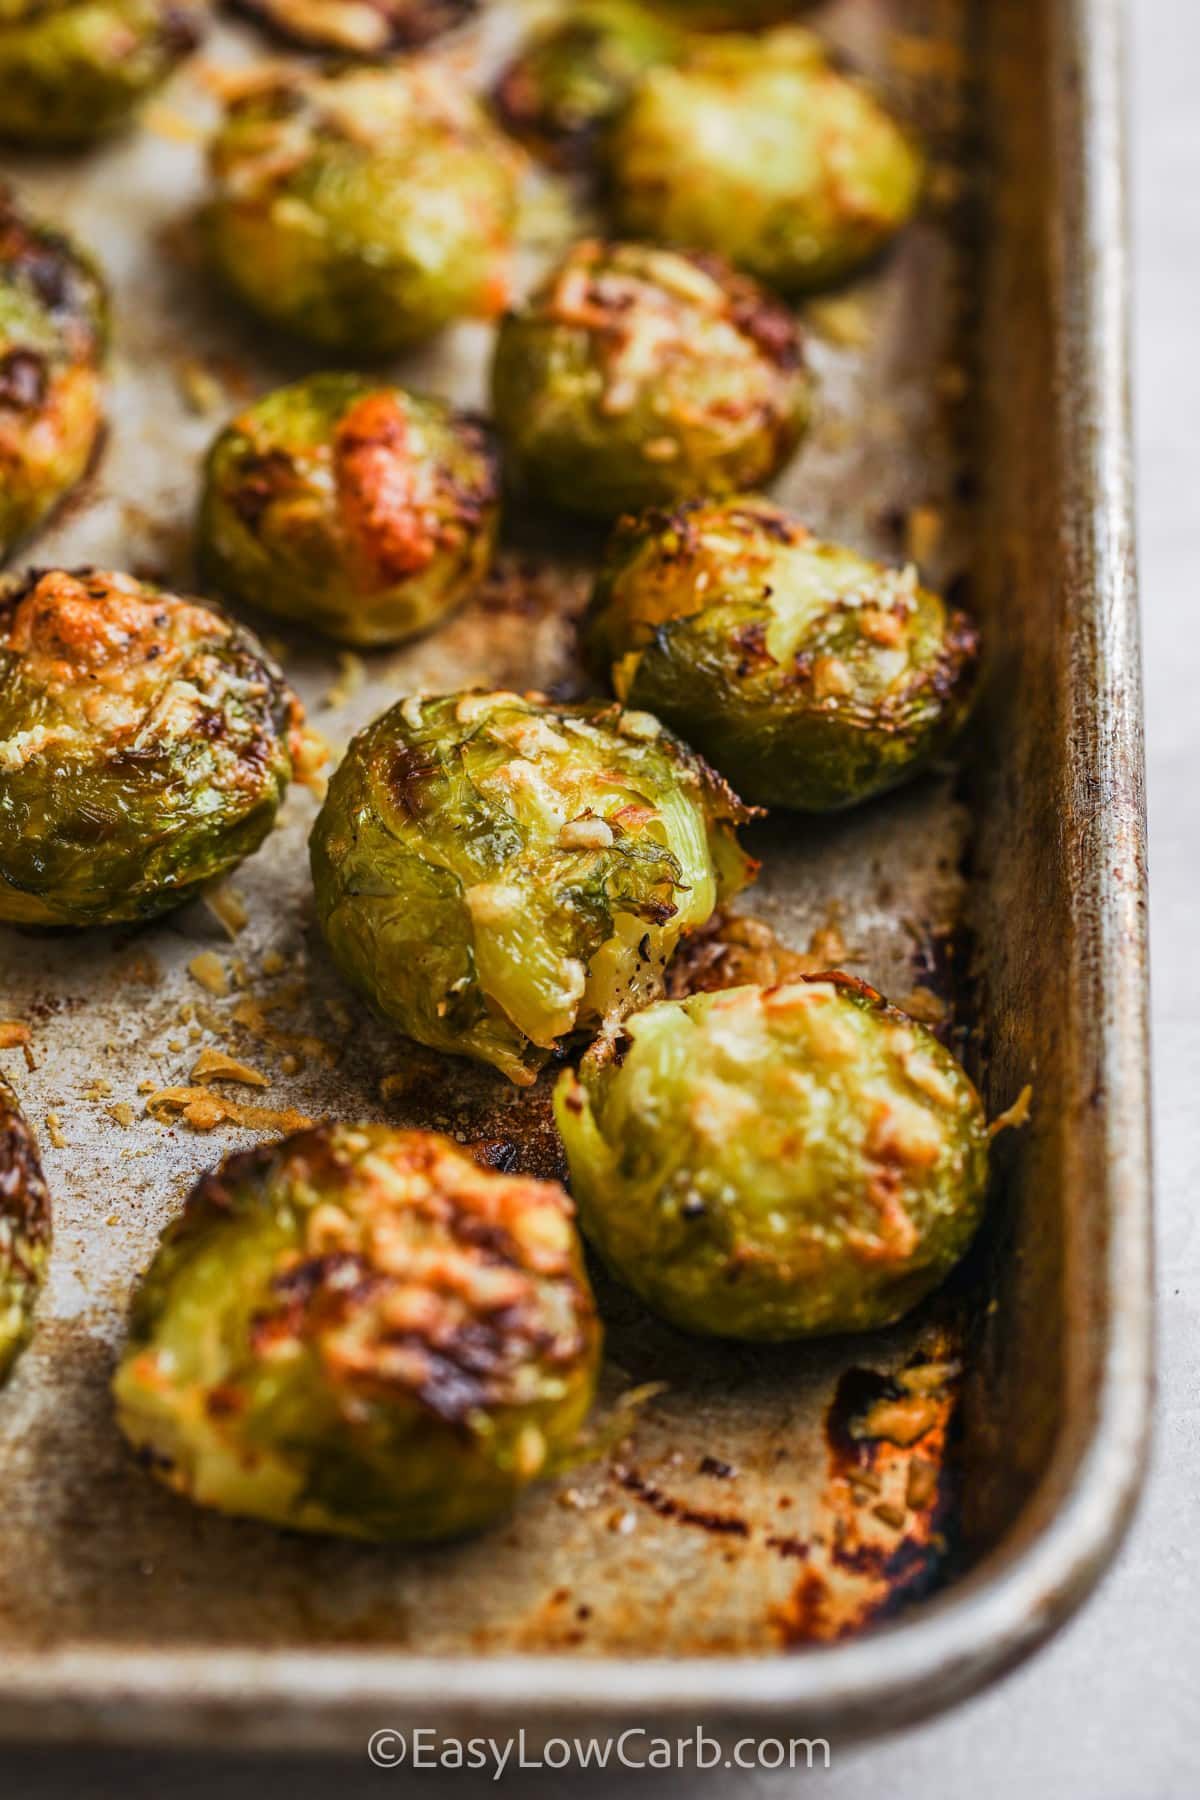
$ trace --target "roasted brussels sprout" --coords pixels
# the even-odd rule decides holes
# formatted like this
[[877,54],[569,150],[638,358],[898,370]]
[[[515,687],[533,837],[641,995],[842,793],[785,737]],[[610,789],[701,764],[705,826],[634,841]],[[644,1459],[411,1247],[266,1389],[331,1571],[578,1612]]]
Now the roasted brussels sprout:
[[752,873],[733,829],[748,814],[728,789],[650,717],[601,703],[556,707],[503,692],[403,700],[356,738],[333,777],[310,841],[318,918],[337,964],[405,1033],[432,1048],[471,1056],[528,1085],[565,1034],[620,1016],[662,991],[662,968],[684,932],[704,922],[721,899],[737,891]]
[[602,1339],[568,1199],[558,1185],[486,1171],[444,1137],[371,1125],[324,1125],[227,1159],[195,1187],[179,1220],[168,1229],[134,1305],[130,1341],[114,1381],[119,1423],[128,1440],[165,1484],[203,1505],[301,1530],[388,1541],[429,1541],[480,1529],[510,1508],[528,1484],[571,1456],[593,1397]]
[[51,1227],[50,1204],[34,1139],[11,1086],[0,1073],[0,1385],[4,1382],[32,1331],[34,1305],[45,1274],[50,1249]]
[[233,0],[234,8],[282,38],[307,48],[323,49],[343,55],[376,57],[391,51],[420,46],[472,16],[478,0]]
[[809,388],[799,331],[790,313],[752,282],[712,260],[650,247],[578,243],[532,299],[501,323],[493,375],[494,411],[507,447],[532,491],[558,505],[604,517],[654,504],[669,504],[699,492],[727,493],[765,481],[787,459],[808,424]]
[[966,1250],[981,1217],[986,1187],[988,1134],[982,1103],[966,1075],[930,1033],[851,978],[830,973],[776,988],[746,987],[653,1004],[593,1046],[578,1071],[561,1076],[554,1102],[583,1229],[615,1274],[659,1314],[686,1330],[730,1338],[775,1340],[877,1328],[898,1319],[942,1279]]
[[839,280],[880,251],[914,212],[922,181],[922,159],[913,141],[866,88],[835,70],[819,40],[805,31],[785,28],[762,37],[730,36],[696,41],[681,62],[648,71],[610,137],[610,173],[615,216],[622,232],[687,245],[715,252],[784,292],[802,291]]
[[673,27],[631,0],[583,0],[535,34],[502,74],[496,88],[496,106],[507,127],[549,160],[570,164],[584,160],[628,98],[643,71],[679,54],[683,39]]
[[0,921],[83,926],[151,917],[179,904],[256,849],[270,830],[300,747],[301,708],[254,636],[197,601],[180,599],[120,573],[57,570],[34,575],[0,593]]
[[945,749],[968,711],[978,656],[978,636],[967,616],[918,584],[914,568],[891,569],[822,540],[762,498],[724,502],[699,501],[617,524],[584,631],[590,657],[610,677],[620,700],[656,713],[702,752],[749,800],[764,805],[825,812],[865,800],[909,777]]
[[29,145],[68,148],[87,144],[127,124],[138,105],[200,41],[200,10],[179,0],[19,0],[0,9],[0,138]]
[[37,526],[86,471],[102,427],[102,364],[108,314],[102,280],[91,263],[64,238],[25,219],[7,190],[0,186],[0,558]]
[[384,356],[426,338],[459,316],[498,310],[504,301],[515,206],[515,167],[511,147],[448,69],[418,60],[381,66],[291,72],[259,85],[233,102],[209,152],[215,194],[207,216],[215,264],[234,290],[262,316],[317,344],[371,356]]
[[493,553],[499,518],[498,466],[484,426],[441,402],[370,383],[358,375],[329,372],[276,391],[244,413],[219,435],[209,456],[200,524],[200,552],[206,571],[222,592],[286,617],[310,624],[344,642],[365,645],[400,641],[437,623],[487,571]]

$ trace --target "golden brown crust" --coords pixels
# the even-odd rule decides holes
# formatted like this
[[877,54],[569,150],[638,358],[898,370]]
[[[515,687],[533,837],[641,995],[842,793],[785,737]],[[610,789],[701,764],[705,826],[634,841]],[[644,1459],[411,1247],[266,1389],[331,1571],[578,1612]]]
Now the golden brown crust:
[[333,455],[340,516],[348,537],[385,586],[426,569],[437,551],[437,537],[429,523],[429,511],[421,504],[420,473],[411,455],[407,417],[395,392],[384,390],[365,395],[345,413],[335,432]]
[[304,1208],[302,1249],[282,1255],[270,1285],[276,1302],[253,1319],[251,1341],[255,1354],[271,1359],[315,1350],[330,1381],[365,1395],[405,1389],[445,1422],[464,1422],[476,1411],[521,1401],[521,1372],[534,1362],[545,1371],[573,1366],[597,1329],[578,1263],[571,1202],[559,1185],[484,1169],[447,1140],[427,1133],[323,1126],[231,1158],[199,1184],[188,1204],[189,1220],[199,1223],[208,1210],[237,1210],[239,1190],[268,1188],[279,1197],[320,1192],[320,1201]]

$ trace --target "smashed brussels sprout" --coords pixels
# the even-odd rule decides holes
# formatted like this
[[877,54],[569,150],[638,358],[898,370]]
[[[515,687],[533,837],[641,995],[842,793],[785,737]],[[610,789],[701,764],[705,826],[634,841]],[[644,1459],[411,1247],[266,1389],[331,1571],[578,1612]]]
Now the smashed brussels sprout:
[[477,0],[233,0],[237,10],[285,40],[306,47],[351,56],[377,57],[390,51],[418,47],[469,18],[476,11]]
[[705,922],[719,902],[744,885],[752,870],[733,829],[747,814],[729,790],[650,717],[601,703],[558,707],[506,693],[469,693],[401,702],[355,739],[333,778],[310,841],[318,918],[337,964],[405,1034],[435,1049],[467,1055],[493,1065],[518,1084],[529,1084],[565,1034],[619,1017],[662,991],[663,968],[683,933]]
[[963,1255],[980,1220],[985,1198],[988,1132],[982,1103],[965,1073],[930,1033],[849,976],[821,975],[776,988],[746,987],[652,1005],[591,1048],[579,1070],[561,1077],[554,1103],[583,1229],[615,1274],[658,1313],[683,1329],[722,1337],[775,1340],[877,1328],[897,1320],[936,1285]]
[[586,159],[601,134],[621,109],[644,71],[677,55],[683,45],[679,32],[632,0],[583,0],[535,34],[504,71],[496,87],[496,106],[507,128],[551,161],[572,164]]
[[176,0],[20,0],[0,10],[0,139],[29,145],[70,148],[87,144],[127,124],[144,97],[163,82],[179,62],[197,46],[201,32],[199,7]]
[[757,285],[716,261],[646,246],[584,242],[578,244],[528,303],[501,323],[493,375],[494,413],[513,459],[532,491],[562,507],[607,517],[653,504],[668,505],[699,492],[728,493],[766,481],[798,444],[809,417],[809,385],[799,330],[790,313]]
[[0,558],[35,528],[86,471],[102,428],[102,365],[107,329],[107,308],[103,282],[92,264],[64,238],[25,219],[7,190],[0,186]]
[[218,436],[210,454],[200,522],[200,554],[206,571],[221,592],[316,628],[348,644],[369,645],[397,642],[429,627],[446,615],[484,575],[492,560],[499,518],[499,478],[495,453],[483,425],[440,402],[371,383],[352,373],[312,375],[259,401]]
[[891,569],[818,538],[765,499],[747,498],[724,503],[699,501],[617,524],[584,631],[590,657],[610,677],[620,700],[655,712],[701,751],[750,801],[764,805],[825,812],[864,800],[911,776],[946,748],[968,710],[978,658],[978,636],[967,616],[918,584],[914,568]]
[[233,102],[209,152],[215,194],[207,216],[216,266],[241,298],[266,318],[322,346],[381,357],[426,338],[462,315],[495,312],[504,303],[515,206],[515,167],[511,147],[448,68],[415,59],[383,66],[294,71],[268,80]]
[[168,1229],[134,1305],[129,1343],[114,1381],[119,1424],[159,1479],[199,1504],[296,1529],[384,1541],[429,1541],[480,1529],[509,1509],[531,1482],[571,1457],[593,1396],[602,1340],[568,1200],[560,1186],[484,1170],[444,1137],[371,1125],[327,1125],[230,1157],[196,1186],[179,1221]]
[[0,1073],[0,1385],[4,1382],[32,1331],[34,1305],[46,1272],[50,1249],[51,1225],[50,1204],[34,1139],[11,1086]]
[[302,719],[299,703],[254,637],[201,602],[177,598],[121,573],[52,570],[0,590],[0,921],[81,926],[147,918],[174,907],[244,859],[266,838],[293,770]]
[[786,293],[807,290],[842,278],[881,250],[908,219],[918,203],[923,161],[913,141],[865,87],[836,70],[819,40],[808,32],[786,28],[763,37],[729,36],[696,41],[682,61],[647,72],[610,138],[610,172],[616,221],[624,233],[709,249]]

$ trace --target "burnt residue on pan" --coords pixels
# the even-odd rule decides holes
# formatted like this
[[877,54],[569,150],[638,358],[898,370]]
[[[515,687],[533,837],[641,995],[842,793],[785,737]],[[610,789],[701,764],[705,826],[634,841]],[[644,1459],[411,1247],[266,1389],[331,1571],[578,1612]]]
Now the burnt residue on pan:
[[825,1525],[813,1538],[804,1570],[774,1620],[782,1641],[790,1647],[845,1638],[900,1610],[940,1582],[948,1563],[960,1365],[950,1354],[961,1339],[958,1330],[941,1325],[906,1366],[890,1371],[854,1363],[839,1378],[825,1421],[828,1462],[822,1505]]

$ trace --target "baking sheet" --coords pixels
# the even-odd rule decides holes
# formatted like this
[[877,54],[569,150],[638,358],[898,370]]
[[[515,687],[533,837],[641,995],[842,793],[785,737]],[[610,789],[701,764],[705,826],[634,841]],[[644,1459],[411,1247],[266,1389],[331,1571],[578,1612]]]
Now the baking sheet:
[[[787,1689],[777,1653],[841,1639],[919,1602],[1011,1516],[972,1445],[987,1434],[962,1427],[951,1382],[926,1439],[907,1452],[855,1444],[845,1426],[878,1376],[916,1357],[945,1362],[989,1338],[987,1269],[889,1334],[772,1351],[696,1345],[649,1320],[631,1299],[601,1283],[610,1336],[605,1403],[645,1378],[669,1383],[620,1451],[531,1496],[508,1524],[468,1545],[409,1553],[303,1539],[189,1510],[131,1466],[112,1424],[106,1388],[131,1282],[198,1171],[254,1135],[227,1126],[205,1135],[146,1119],[143,1084],[182,1085],[205,1045],[231,1050],[271,1074],[270,1105],[423,1124],[511,1144],[526,1167],[553,1166],[544,1088],[519,1096],[484,1071],[439,1065],[372,1022],[330,970],[313,925],[304,845],[315,803],[296,791],[268,845],[232,879],[248,918],[233,942],[202,905],[138,932],[0,935],[0,1012],[32,1024],[35,1070],[6,1057],[38,1130],[57,1207],[56,1252],[36,1338],[0,1408],[6,1520],[0,1556],[0,1724],[21,1730],[31,1696],[61,1728],[120,1730],[113,1713],[72,1693],[72,1671],[118,1669],[140,1731],[202,1730],[200,1695],[220,1691],[250,1737],[313,1736],[349,1742],[349,1653],[366,1651],[383,1690],[510,1707],[527,1656],[579,1663],[577,1712],[608,1690],[594,1660],[752,1658],[763,1704]],[[813,527],[888,558],[919,548],[930,580],[963,583],[980,565],[980,412],[971,383],[983,277],[961,178],[975,15],[951,0],[833,0],[813,20],[917,116],[936,153],[931,205],[886,263],[839,301],[809,308],[821,418],[778,491]],[[144,132],[76,163],[11,159],[8,170],[28,199],[98,250],[116,294],[110,442],[91,481],[34,549],[36,561],[113,563],[188,588],[198,461],[215,429],[250,396],[318,365],[307,353],[270,341],[214,291],[198,266],[188,214],[203,190],[197,128],[214,115],[212,71],[263,53],[253,33],[224,25],[149,112]],[[845,965],[899,999],[941,994],[967,1059],[981,1066],[987,1025],[964,960],[980,877],[967,882],[968,816],[950,768],[848,819],[774,822],[752,834],[764,873],[746,903],[797,948],[835,932]],[[572,632],[596,541],[587,528],[514,525],[502,570],[447,628],[407,650],[349,659],[265,623],[317,725],[336,746],[403,692],[481,683],[572,691],[579,682]],[[396,369],[397,376],[479,405],[490,332],[467,324]],[[534,176],[526,205],[526,280],[580,221],[554,183]],[[461,52],[477,70],[492,66],[535,6],[494,5]],[[205,950],[218,956],[230,993],[210,995],[187,968]],[[991,1085],[994,1110],[1011,1101],[1023,1070],[1011,1055]],[[733,1690],[715,1678],[673,1685],[716,1710]],[[995,586],[974,590],[995,646]],[[991,914],[1021,905],[1013,871]]]

